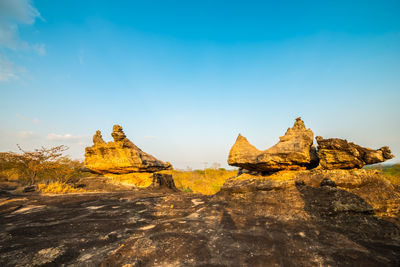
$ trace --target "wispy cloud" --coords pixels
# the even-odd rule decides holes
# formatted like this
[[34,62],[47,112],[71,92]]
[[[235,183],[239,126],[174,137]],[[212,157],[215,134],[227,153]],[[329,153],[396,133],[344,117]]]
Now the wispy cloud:
[[34,132],[30,131],[19,131],[17,134],[17,136],[21,139],[22,139],[26,140],[31,139],[36,137],[36,134]]
[[0,81],[3,82],[7,82],[13,80],[17,80],[20,76],[21,74],[25,72],[25,68],[17,66],[12,62],[10,61],[4,56],[0,54]]
[[35,22],[36,18],[41,18],[39,11],[33,6],[31,0],[0,0],[0,45],[14,50],[26,47],[27,44],[19,39],[19,25],[23,24],[27,25],[31,25]]
[[46,54],[46,48],[45,44],[41,43],[37,44],[34,44],[32,47],[35,52],[39,55],[42,56]]
[[46,139],[51,140],[59,141],[66,140],[73,140],[80,139],[78,138],[80,137],[69,134],[63,134],[65,135],[59,134],[51,133],[47,135]]
[[29,121],[34,123],[36,124],[40,122],[41,121],[37,118],[33,118],[33,119],[23,116],[19,114],[16,114],[16,117],[20,119],[25,121]]
[[85,139],[89,138],[87,137],[89,136],[74,135],[67,133],[68,134],[63,134],[49,133],[46,137],[47,140],[54,141],[63,141],[78,142],[79,144],[83,144]]
[[[39,43],[32,45],[25,41],[20,39],[19,34],[19,29],[20,25],[32,25],[37,18],[43,19],[37,9],[33,5],[31,0],[0,0],[0,48],[5,48],[14,51],[23,50],[34,51],[39,55],[45,55],[46,51],[45,44]],[[21,73],[25,72],[25,68],[17,66],[4,55],[0,54],[0,82],[7,82],[19,79]]]

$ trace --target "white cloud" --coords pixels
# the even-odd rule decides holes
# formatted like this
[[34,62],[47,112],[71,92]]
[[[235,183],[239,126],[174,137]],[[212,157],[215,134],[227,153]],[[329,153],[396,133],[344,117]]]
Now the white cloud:
[[22,67],[16,66],[13,62],[9,61],[6,57],[0,54],[0,81],[3,82],[7,82],[13,80],[17,80],[20,76],[20,74],[24,73],[25,69]]
[[59,134],[51,133],[47,135],[46,139],[51,140],[57,141],[66,140],[75,140],[80,138],[81,137],[70,135],[72,134],[63,134],[65,135]]
[[[43,19],[40,15],[39,11],[34,7],[31,0],[0,0],[0,48],[7,48],[16,51],[21,50],[34,51],[39,55],[46,55],[46,48],[44,44],[40,43],[31,45],[19,38],[19,25],[32,25],[37,18]],[[0,82],[6,82],[19,79],[21,72],[25,72],[25,69],[16,65],[3,55],[0,54]]]
[[23,116],[19,114],[16,114],[15,116],[20,119],[25,121],[29,121],[34,123],[36,124],[40,122],[41,121],[37,118],[33,118],[33,119]]
[[39,55],[42,56],[46,54],[46,49],[45,44],[41,43],[39,44],[34,44],[32,47],[35,52]]
[[11,49],[15,50],[25,46],[27,44],[19,40],[18,32],[18,28],[20,24],[24,24],[29,25],[33,24],[37,18],[41,18],[39,11],[33,6],[31,0],[0,0],[0,46],[4,46]]
[[18,28],[16,25],[10,25],[4,24],[0,22],[0,46],[4,46],[12,49],[16,49],[18,44],[16,36],[17,36]]
[[27,139],[31,139],[37,136],[36,135],[34,132],[30,131],[21,131],[17,133],[17,136],[22,139],[26,140]]
[[88,136],[74,135],[67,133],[68,134],[63,134],[49,133],[46,137],[47,140],[52,141],[59,141],[72,142],[76,142],[79,144],[84,144],[87,140],[85,139],[88,139]]

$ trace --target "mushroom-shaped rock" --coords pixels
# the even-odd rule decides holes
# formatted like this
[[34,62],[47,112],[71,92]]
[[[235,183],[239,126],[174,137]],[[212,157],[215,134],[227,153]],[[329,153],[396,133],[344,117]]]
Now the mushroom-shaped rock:
[[94,145],[85,149],[85,167],[93,172],[103,174],[110,173],[123,174],[135,172],[154,172],[163,170],[172,169],[171,163],[160,161],[151,155],[144,152],[129,140],[123,131],[121,126],[117,125],[114,125],[112,135],[114,142],[105,143],[102,138],[100,131],[97,131],[93,138]]
[[280,136],[280,141],[272,147],[264,151],[260,151],[248,142],[246,138],[239,134],[238,138],[229,153],[228,164],[252,171],[263,172],[272,172],[282,170],[297,170],[315,167],[318,163],[315,147],[313,145],[313,133],[311,129],[306,129],[304,122],[298,117],[292,128],[288,128],[284,136]]
[[324,169],[344,169],[361,168],[365,165],[383,162],[394,157],[391,153],[389,147],[385,146],[376,150],[362,147],[358,145],[343,139],[334,138],[325,139],[318,135],[316,138],[318,145],[318,156],[320,160],[320,166]]

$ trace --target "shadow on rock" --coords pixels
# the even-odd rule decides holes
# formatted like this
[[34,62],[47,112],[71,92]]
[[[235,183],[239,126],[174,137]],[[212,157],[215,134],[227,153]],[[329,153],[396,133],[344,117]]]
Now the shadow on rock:
[[[342,266],[400,266],[400,227],[394,223],[383,220],[375,216],[373,207],[364,200],[358,196],[341,189],[336,188],[336,185],[324,181],[319,188],[307,186],[303,183],[297,183],[296,186],[302,197],[305,203],[304,209],[312,218],[320,228],[321,233],[328,232],[335,232],[339,235],[343,236],[349,240],[348,245],[354,246],[354,251],[346,249],[336,251],[333,255],[337,261],[343,263]],[[321,242],[324,242],[323,237],[321,237]],[[332,242],[327,239],[326,242]]]

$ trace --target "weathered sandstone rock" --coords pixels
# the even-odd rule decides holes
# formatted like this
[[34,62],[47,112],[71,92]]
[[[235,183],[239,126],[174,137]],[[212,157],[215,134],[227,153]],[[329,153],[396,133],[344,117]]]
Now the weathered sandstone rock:
[[344,169],[361,168],[365,165],[383,162],[394,157],[391,153],[390,149],[386,146],[376,150],[365,148],[342,139],[336,138],[324,139],[320,136],[316,137],[318,145],[318,156],[320,160],[320,166],[324,169]]
[[[393,184],[385,178],[379,170],[355,169],[348,170],[340,169],[334,170],[312,169],[313,170],[291,171],[282,171],[266,176],[248,174],[244,174],[229,179],[225,182],[218,195],[230,196],[240,194],[265,194],[261,192],[271,191],[275,192],[301,186],[306,186],[311,188],[332,187],[330,191],[337,189],[346,191],[360,198],[371,207],[367,209],[373,211],[376,216],[395,222],[400,226],[400,187]],[[291,193],[287,195],[280,195],[275,198],[293,203],[289,205],[291,210],[296,206],[304,207],[304,205],[295,198],[297,193]],[[343,208],[349,211],[362,208],[353,205],[336,205],[344,200],[337,195],[335,200],[336,210]],[[320,201],[322,200],[315,196],[314,201]]]
[[85,167],[93,172],[102,174],[109,173],[113,173],[122,174],[136,172],[154,172],[173,168],[169,162],[163,162],[144,152],[131,142],[124,133],[121,126],[117,125],[114,125],[112,135],[114,142],[105,143],[99,130],[93,137],[94,146],[85,148]]
[[101,266],[122,266],[126,264],[133,264],[145,266],[319,266],[398,266],[400,262],[399,191],[376,172],[369,170],[306,170],[302,171],[282,171],[269,176],[257,176],[246,174],[228,180],[218,194],[211,197],[191,195],[192,199],[185,199],[189,194],[171,194],[156,206],[151,224],[143,230],[134,231],[128,241],[104,260]]
[[280,141],[272,147],[264,151],[260,151],[248,142],[246,138],[239,134],[235,143],[229,152],[228,164],[252,171],[263,172],[272,172],[282,170],[298,170],[315,167],[318,163],[318,159],[316,155],[315,147],[313,145],[313,133],[311,129],[306,129],[304,123],[301,118],[297,118],[294,126],[286,131],[285,135],[280,137]]
[[94,145],[103,144],[105,145],[105,143],[103,139],[102,138],[101,132],[98,129],[93,137],[93,141]]

